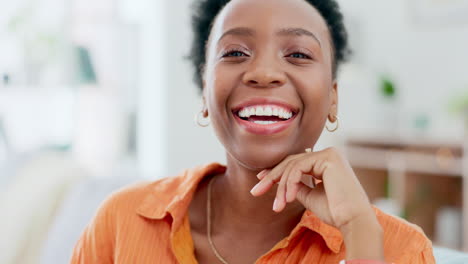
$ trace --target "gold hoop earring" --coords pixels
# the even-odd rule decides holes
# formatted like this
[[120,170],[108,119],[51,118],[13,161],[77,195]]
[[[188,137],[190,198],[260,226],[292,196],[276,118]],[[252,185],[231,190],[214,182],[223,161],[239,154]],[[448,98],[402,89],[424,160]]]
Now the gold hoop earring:
[[[197,114],[195,116],[195,122],[198,126],[202,127],[206,127],[209,126],[210,122],[210,119],[206,117],[205,119],[204,114],[204,110],[202,110]],[[201,122],[200,120],[203,119],[208,121]]]
[[325,128],[326,126],[327,131],[331,132],[335,132],[339,127],[339,120],[337,116],[335,114],[334,118],[335,116],[335,122],[332,123],[335,123],[336,121],[336,125],[335,128],[331,129],[326,125]]

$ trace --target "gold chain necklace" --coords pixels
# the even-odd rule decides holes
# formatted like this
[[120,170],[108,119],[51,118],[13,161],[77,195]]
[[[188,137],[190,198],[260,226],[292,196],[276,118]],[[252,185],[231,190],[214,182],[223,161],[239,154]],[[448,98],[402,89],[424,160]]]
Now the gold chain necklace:
[[207,205],[206,204],[207,210],[206,208],[207,222],[207,235],[210,246],[215,255],[219,260],[221,262],[224,264],[228,264],[228,263],[219,253],[216,249],[213,242],[211,238],[211,190],[212,184],[214,181],[215,176],[213,176],[210,180],[208,184]]

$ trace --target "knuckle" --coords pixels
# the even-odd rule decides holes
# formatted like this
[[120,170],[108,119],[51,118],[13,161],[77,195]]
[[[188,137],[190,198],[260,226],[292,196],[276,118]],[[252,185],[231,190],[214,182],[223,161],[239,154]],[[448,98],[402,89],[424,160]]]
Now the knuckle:
[[331,153],[336,153],[338,151],[336,147],[332,146],[330,148],[329,146],[326,150],[328,153],[333,154]]
[[285,158],[285,162],[288,162],[293,160],[299,156],[299,154],[292,154],[294,155],[290,155]]
[[[289,177],[288,181],[288,185],[294,184],[296,182],[296,178],[298,177]],[[293,175],[295,175],[294,173]]]
[[343,155],[342,151],[336,147],[332,146],[333,147],[330,147],[326,149],[327,153],[330,157],[335,159],[338,158],[342,157]]
[[280,184],[279,182],[280,186],[284,186],[287,180],[287,179],[288,178],[283,175],[280,180]]

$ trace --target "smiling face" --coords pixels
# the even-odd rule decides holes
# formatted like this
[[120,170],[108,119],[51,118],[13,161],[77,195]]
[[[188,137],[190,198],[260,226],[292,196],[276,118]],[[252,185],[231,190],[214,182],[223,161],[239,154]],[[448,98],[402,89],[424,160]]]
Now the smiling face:
[[231,0],[219,14],[213,26],[207,48],[203,95],[215,132],[228,153],[228,159],[232,158],[247,168],[255,170],[272,167],[291,154],[303,152],[305,148],[313,147],[321,134],[327,117],[336,115],[337,93],[336,83],[332,76],[332,65],[333,61],[332,46],[326,22],[315,8],[303,0]]

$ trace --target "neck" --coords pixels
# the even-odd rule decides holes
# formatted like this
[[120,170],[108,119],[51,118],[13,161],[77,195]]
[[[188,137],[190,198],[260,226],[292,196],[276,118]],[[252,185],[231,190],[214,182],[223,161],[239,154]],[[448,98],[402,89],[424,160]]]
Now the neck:
[[[273,203],[276,195],[276,185],[265,194],[259,197],[255,197],[251,195],[250,191],[259,181],[256,176],[261,170],[251,170],[241,165],[231,157],[228,156],[227,169],[225,173],[217,176],[212,186],[212,210],[214,217],[213,223],[217,223],[222,224],[225,230],[232,230],[236,232],[265,235],[274,233],[278,236],[286,236],[297,225],[304,211],[304,207],[297,201],[289,204],[282,212],[277,213],[272,210]],[[270,231],[275,230],[275,232]]]

